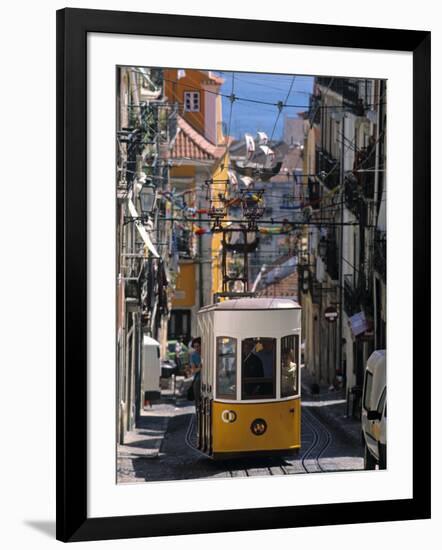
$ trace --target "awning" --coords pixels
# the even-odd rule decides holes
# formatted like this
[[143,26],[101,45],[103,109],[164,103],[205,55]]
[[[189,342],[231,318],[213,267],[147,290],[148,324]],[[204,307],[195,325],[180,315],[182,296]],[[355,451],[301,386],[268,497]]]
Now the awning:
[[151,240],[149,235],[144,226],[140,220],[135,218],[139,218],[139,215],[134,204],[131,199],[128,199],[128,206],[130,214],[135,220],[134,222],[141,237],[145,245],[150,252],[154,257],[159,258],[160,256]]

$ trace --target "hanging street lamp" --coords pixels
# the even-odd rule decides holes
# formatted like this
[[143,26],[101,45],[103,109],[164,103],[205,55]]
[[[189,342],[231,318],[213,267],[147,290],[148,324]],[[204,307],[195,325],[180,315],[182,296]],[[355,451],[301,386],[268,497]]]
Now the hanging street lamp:
[[153,212],[156,206],[157,196],[156,186],[153,184],[152,180],[148,179],[144,174],[138,179],[142,185],[139,194],[141,209],[142,216],[148,219]]

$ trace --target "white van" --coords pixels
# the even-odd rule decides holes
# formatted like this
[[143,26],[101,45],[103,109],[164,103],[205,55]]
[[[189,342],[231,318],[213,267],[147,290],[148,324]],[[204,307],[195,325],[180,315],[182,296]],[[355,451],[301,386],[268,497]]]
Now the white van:
[[387,454],[386,439],[387,406],[386,387],[386,350],[376,350],[371,355],[367,361],[366,367],[362,400],[362,435],[365,449],[364,458],[364,463],[365,469],[375,469],[376,465],[381,469],[386,469]]
[[141,398],[142,408],[149,406],[151,402],[159,399],[161,395],[160,390],[160,378],[161,374],[160,353],[160,343],[148,335],[143,335],[142,362],[142,369]]

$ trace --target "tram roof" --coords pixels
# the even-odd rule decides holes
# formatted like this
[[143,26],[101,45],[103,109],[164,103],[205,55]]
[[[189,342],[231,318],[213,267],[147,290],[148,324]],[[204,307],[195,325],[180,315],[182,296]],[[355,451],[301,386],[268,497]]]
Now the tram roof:
[[276,310],[297,309],[301,309],[301,307],[296,301],[285,298],[246,298],[232,299],[203,307],[199,312],[213,311],[238,310]]

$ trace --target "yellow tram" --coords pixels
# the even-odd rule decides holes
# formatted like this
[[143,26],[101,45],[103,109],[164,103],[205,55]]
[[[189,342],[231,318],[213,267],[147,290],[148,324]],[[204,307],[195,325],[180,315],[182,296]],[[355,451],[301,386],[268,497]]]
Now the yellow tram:
[[221,302],[202,308],[198,313],[198,323],[202,344],[201,399],[197,406],[198,446],[200,450],[216,460],[240,455],[284,453],[299,449],[301,442],[300,360],[301,326],[301,307],[293,300],[276,298],[240,298]]

